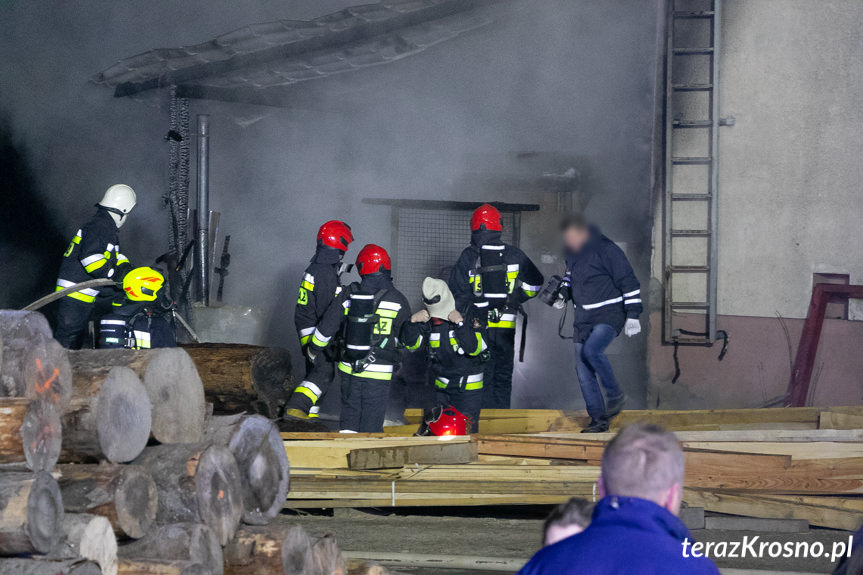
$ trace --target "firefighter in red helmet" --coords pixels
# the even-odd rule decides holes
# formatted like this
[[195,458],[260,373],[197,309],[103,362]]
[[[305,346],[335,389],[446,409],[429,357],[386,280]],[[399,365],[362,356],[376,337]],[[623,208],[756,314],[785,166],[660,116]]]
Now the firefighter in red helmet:
[[[295,325],[304,355],[318,323],[342,291],[340,276],[346,267],[342,262],[345,254],[354,239],[349,225],[342,221],[332,220],[323,224],[318,231],[316,252],[305,271],[300,285],[295,313]],[[335,376],[335,357],[329,352],[323,354],[315,364],[307,359],[305,377],[288,401],[285,412],[287,418],[305,419],[318,417],[320,401],[331,385]]]
[[516,315],[525,301],[536,296],[541,289],[544,279],[537,267],[520,249],[502,241],[501,213],[491,204],[483,204],[475,210],[471,218],[472,243],[463,252],[451,272],[449,286],[455,298],[457,308],[466,317],[475,318],[486,325],[490,359],[484,365],[483,408],[509,408],[511,403],[512,378],[514,365]]
[[346,288],[336,304],[329,308],[314,331],[308,350],[311,361],[317,363],[319,357],[335,347],[341,379],[342,399],[340,430],[345,433],[382,432],[390,390],[390,383],[399,363],[400,349],[405,348],[413,352],[422,344],[422,330],[415,322],[427,321],[428,315],[425,309],[412,317],[409,303],[404,295],[395,288],[392,282],[390,257],[384,248],[370,243],[359,252],[356,263],[362,282],[352,284]]

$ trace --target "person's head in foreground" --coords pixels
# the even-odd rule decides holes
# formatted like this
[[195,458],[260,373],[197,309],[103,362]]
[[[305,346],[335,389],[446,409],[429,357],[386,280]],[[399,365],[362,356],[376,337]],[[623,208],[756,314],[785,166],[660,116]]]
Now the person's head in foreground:
[[557,506],[545,520],[543,531],[543,545],[551,545],[569,537],[582,532],[589,524],[593,508],[593,504],[586,499],[573,497],[566,502]]
[[608,444],[603,454],[599,490],[603,497],[595,506],[590,523],[581,533],[569,536],[540,550],[518,575],[597,575],[625,573],[629,575],[719,575],[715,565],[695,550],[686,528],[676,516],[680,509],[684,474],[684,454],[674,435],[657,426],[637,424],[626,427]]

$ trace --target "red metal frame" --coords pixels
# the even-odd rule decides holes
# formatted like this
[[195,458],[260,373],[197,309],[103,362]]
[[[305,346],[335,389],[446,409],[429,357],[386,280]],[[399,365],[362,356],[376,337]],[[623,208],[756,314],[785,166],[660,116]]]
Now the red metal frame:
[[863,299],[863,285],[847,285],[819,283],[814,286],[808,314],[804,324],[789,384],[787,405],[795,407],[806,406],[814,364],[822,331],[827,303],[832,299],[838,298],[849,299]]

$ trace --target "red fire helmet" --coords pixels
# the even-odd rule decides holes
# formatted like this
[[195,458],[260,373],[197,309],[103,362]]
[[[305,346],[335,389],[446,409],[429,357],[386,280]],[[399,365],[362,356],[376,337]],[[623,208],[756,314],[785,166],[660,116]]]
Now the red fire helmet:
[[360,251],[357,257],[356,263],[358,271],[360,275],[368,275],[379,271],[382,269],[391,270],[391,262],[390,257],[385,249],[374,244],[366,244]]
[[483,204],[474,211],[471,218],[471,231],[478,231],[483,224],[487,230],[502,231],[501,218],[501,214],[496,208],[489,204]]
[[472,426],[470,418],[460,412],[452,406],[448,406],[435,413],[436,419],[428,422],[428,428],[432,435],[439,436],[468,435]]
[[341,221],[336,220],[332,220],[325,223],[321,226],[317,235],[317,241],[328,247],[344,251],[347,251],[350,244],[354,240],[350,226]]

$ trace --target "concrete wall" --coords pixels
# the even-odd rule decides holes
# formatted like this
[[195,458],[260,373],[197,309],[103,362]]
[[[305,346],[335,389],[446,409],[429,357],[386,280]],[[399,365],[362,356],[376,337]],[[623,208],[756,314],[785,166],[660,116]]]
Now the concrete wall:
[[[735,116],[737,125],[720,130],[719,327],[730,332],[732,343],[727,362],[719,366],[714,359],[719,350],[680,349],[685,376],[677,386],[691,386],[691,396],[679,400],[704,406],[753,405],[784,390],[788,378],[787,347],[775,316],[797,319],[806,317],[814,272],[849,274],[852,283],[863,283],[863,254],[857,237],[863,226],[863,143],[861,94],[863,90],[863,3],[856,0],[724,0],[720,76],[720,116]],[[863,324],[837,325],[830,321],[823,340],[830,340],[830,352],[821,351],[824,368],[814,401],[860,402],[863,377],[857,358],[863,336]],[[650,347],[651,396],[655,399],[668,385],[671,348],[661,346],[657,333],[652,333]],[[655,285],[661,277],[661,220],[657,219],[653,272]],[[863,321],[863,302],[853,301],[850,318]],[[794,350],[799,336],[799,321],[788,321]]]

